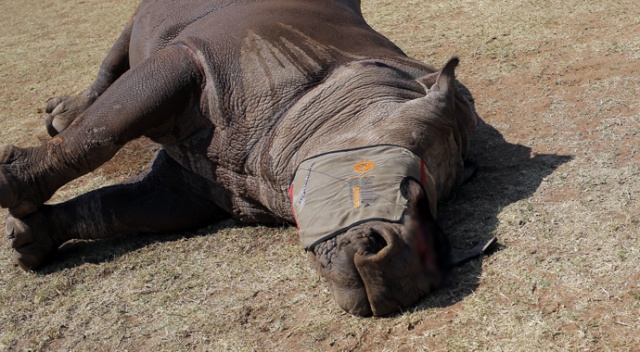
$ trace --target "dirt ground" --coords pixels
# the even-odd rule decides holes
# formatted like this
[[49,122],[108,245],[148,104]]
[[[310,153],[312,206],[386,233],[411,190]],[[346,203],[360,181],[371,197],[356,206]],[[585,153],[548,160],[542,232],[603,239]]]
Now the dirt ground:
[[[447,285],[402,314],[382,319],[352,317],[337,308],[323,282],[309,265],[292,228],[241,227],[229,221],[193,233],[150,236],[131,235],[97,243],[77,242],[65,245],[55,262],[41,271],[26,273],[13,265],[8,241],[0,239],[0,351],[71,351],[291,351],[640,351],[640,204],[640,15],[640,2],[633,0],[502,1],[498,0],[363,0],[364,12],[371,25],[392,39],[411,56],[439,67],[454,53],[460,56],[459,78],[474,92],[478,111],[485,123],[478,128],[472,158],[481,165],[481,172],[448,203],[440,205],[439,219],[454,245],[462,247],[498,235],[502,247],[492,255],[457,268]],[[46,139],[42,111],[47,97],[79,92],[92,82],[100,62],[137,4],[132,0],[25,0],[0,2],[0,143],[28,146]],[[51,201],[58,202],[97,187],[118,182],[143,170],[157,147],[144,140],[131,143],[104,167],[64,187]]]

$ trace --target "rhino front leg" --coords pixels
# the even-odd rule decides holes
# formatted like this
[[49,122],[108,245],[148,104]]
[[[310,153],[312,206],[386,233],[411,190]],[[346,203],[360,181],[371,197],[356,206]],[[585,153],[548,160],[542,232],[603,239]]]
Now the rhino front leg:
[[124,74],[82,114],[72,122],[69,129],[45,142],[41,146],[23,149],[11,146],[0,152],[0,206],[8,208],[13,216],[19,218],[36,211],[62,185],[95,169],[111,158],[126,143],[143,135],[164,136],[187,115],[185,111],[191,110],[199,98],[201,77],[198,65],[187,48],[175,44],[158,52],[148,59]]
[[74,119],[87,109],[112,84],[125,72],[129,69],[129,45],[134,21],[133,17],[110,50],[102,63],[96,79],[91,86],[81,93],[76,95],[55,97],[48,100],[46,104],[46,108],[45,125],[50,136],[54,136],[66,129]]
[[183,168],[161,151],[154,161],[150,171],[138,180],[130,183],[102,188],[60,204],[43,206],[39,211],[20,219],[9,217],[6,224],[7,234],[15,251],[15,258],[18,264],[26,270],[37,268],[46,262],[62,243],[72,239],[80,239],[91,240],[112,237],[120,234],[145,232],[152,233],[184,231],[204,226],[231,217],[214,203],[215,195],[212,190],[217,188],[211,182]]

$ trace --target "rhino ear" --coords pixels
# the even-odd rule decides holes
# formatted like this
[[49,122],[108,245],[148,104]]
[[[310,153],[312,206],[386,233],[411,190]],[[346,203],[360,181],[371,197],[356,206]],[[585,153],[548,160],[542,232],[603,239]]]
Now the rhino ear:
[[455,69],[459,63],[459,58],[454,56],[449,60],[441,70],[424,76],[417,79],[418,82],[425,87],[426,92],[435,91],[452,92],[455,88]]

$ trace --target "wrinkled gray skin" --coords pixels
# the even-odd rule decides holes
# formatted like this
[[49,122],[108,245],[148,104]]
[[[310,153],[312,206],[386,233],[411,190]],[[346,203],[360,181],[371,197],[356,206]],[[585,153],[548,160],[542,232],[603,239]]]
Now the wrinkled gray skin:
[[[96,81],[80,95],[54,98],[47,102],[46,126],[52,138],[39,146],[28,148],[6,147],[0,153],[0,205],[10,210],[6,231],[16,251],[16,261],[27,270],[43,265],[61,244],[71,239],[100,239],[124,233],[183,231],[232,217],[247,223],[294,222],[287,191],[292,174],[302,159],[334,150],[381,144],[402,145],[423,158],[435,180],[438,198],[445,198],[461,181],[469,137],[477,122],[469,94],[453,79],[457,59],[450,60],[440,72],[406,57],[398,47],[364,23],[358,0],[184,1],[144,0],[102,64]],[[422,188],[410,181],[402,188],[411,202],[404,223],[369,222],[355,227],[338,237],[319,244],[308,257],[329,284],[337,304],[356,315],[386,315],[412,305],[440,282],[448,267],[449,246],[430,213]],[[43,205],[59,187],[107,162],[127,142],[145,135],[163,146],[147,173],[129,183],[99,189],[61,204]]]

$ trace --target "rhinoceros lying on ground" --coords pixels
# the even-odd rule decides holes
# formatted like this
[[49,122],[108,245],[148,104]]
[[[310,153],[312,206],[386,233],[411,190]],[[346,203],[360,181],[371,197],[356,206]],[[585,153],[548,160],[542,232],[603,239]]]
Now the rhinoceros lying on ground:
[[[398,47],[364,23],[358,0],[278,0],[266,1],[214,0],[144,1],[107,56],[94,83],[80,95],[53,98],[47,102],[45,124],[52,138],[36,148],[5,147],[0,156],[0,205],[10,210],[6,228],[19,264],[27,270],[42,265],[60,245],[71,239],[100,239],[123,233],[183,231],[232,217],[246,223],[297,222],[308,257],[329,284],[336,301],[343,309],[358,315],[386,315],[413,304],[440,283],[452,261],[451,248],[435,220],[437,200],[447,196],[465,177],[464,159],[477,119],[470,94],[453,78],[458,59],[453,57],[440,71],[408,58]],[[64,184],[101,166],[129,141],[145,135],[163,146],[148,172],[130,183],[103,188],[57,205],[42,205]]]

